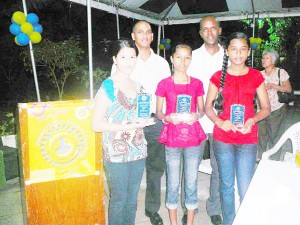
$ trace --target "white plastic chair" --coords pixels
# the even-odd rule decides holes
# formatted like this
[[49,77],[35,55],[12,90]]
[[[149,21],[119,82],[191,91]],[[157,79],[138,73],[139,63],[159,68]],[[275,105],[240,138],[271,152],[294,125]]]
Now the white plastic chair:
[[291,140],[292,145],[292,149],[293,153],[292,154],[294,160],[295,158],[296,152],[299,148],[300,151],[300,122],[297,122],[297,123],[288,128],[278,141],[275,146],[262,154],[262,160],[269,160],[272,155],[279,151],[279,150],[284,143],[289,139]]

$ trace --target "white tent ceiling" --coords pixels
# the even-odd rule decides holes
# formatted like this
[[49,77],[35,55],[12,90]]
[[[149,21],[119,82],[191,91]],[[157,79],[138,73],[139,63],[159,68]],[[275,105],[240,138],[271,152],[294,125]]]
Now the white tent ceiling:
[[[154,24],[160,25],[179,24],[198,23],[201,18],[208,15],[212,15],[216,17],[221,21],[234,20],[238,20],[250,18],[283,17],[291,17],[300,16],[300,0],[176,0],[178,1],[172,0],[91,0],[91,7],[138,20],[146,20]],[[88,0],[68,0],[68,1],[84,5],[86,5]]]

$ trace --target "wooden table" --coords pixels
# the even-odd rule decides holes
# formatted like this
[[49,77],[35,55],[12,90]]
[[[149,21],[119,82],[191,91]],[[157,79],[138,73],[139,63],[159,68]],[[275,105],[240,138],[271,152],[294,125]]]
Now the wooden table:
[[300,225],[300,168],[297,168],[295,164],[283,162],[267,160],[262,160],[259,164],[250,185],[243,201],[238,211],[235,219],[232,225]]

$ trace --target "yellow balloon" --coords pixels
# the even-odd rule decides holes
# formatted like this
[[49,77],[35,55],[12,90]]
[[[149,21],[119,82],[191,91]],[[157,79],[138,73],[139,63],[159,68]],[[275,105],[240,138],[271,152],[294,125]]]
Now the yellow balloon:
[[26,21],[26,17],[24,13],[20,11],[16,11],[13,15],[12,18],[15,23],[20,24],[20,25]]
[[159,49],[162,50],[165,48],[164,44],[159,44]]
[[260,38],[256,38],[256,42],[259,46],[262,42],[262,39]]
[[255,42],[255,38],[253,37],[251,37],[249,38],[250,44],[253,44]]
[[21,25],[21,31],[26,34],[29,34],[33,32],[33,27],[31,23],[25,22]]
[[19,46],[21,46],[18,42],[17,37],[14,38],[15,43]]
[[42,39],[41,34],[38,32],[33,32],[29,35],[31,42],[35,44],[40,42]]

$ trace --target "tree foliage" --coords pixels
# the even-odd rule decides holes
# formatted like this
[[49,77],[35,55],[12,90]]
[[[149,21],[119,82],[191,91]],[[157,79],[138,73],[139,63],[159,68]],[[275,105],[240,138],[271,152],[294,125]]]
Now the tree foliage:
[[[93,80],[94,88],[93,86],[94,94],[99,88],[101,84],[106,78],[110,76],[110,71],[108,70],[104,70],[98,67],[93,71]],[[78,75],[76,78],[87,88],[89,88],[90,82],[89,77],[89,73],[88,69],[85,69],[82,74],[83,75]]]
[[274,19],[266,18],[265,20],[261,20],[263,26],[261,27],[259,31],[265,31],[261,29],[264,27],[264,22],[265,24],[266,22],[269,27],[264,34],[261,33],[262,36],[265,36],[265,40],[262,44],[261,48],[266,50],[269,49],[276,49],[280,54],[281,55],[286,55],[286,49],[284,43],[286,41],[287,29],[289,29],[291,25],[291,18],[280,18]]
[[[263,40],[261,45],[259,49],[253,51],[254,55],[254,67],[258,69],[262,69],[261,61],[262,51],[272,49],[278,51],[280,57],[280,61],[278,66],[283,68],[289,73],[292,86],[296,89],[300,88],[300,81],[299,77],[300,63],[300,34],[299,30],[300,24],[300,17],[294,17],[292,18],[274,18],[256,19],[255,28],[255,33],[254,37],[259,37]],[[243,20],[245,27],[246,33],[252,33],[252,20]]]
[[5,37],[0,40],[1,49],[2,57],[0,63],[0,69],[2,76],[0,80],[5,82],[9,87],[18,77],[18,66],[15,66],[21,61],[18,59],[20,52],[20,47],[16,46],[11,35],[6,35]]
[[[34,55],[36,63],[36,66],[43,75],[44,72],[50,82],[55,86],[58,92],[58,96],[60,100],[62,100],[65,84],[67,80],[70,76],[75,76],[83,70],[82,62],[82,58],[83,50],[79,47],[79,42],[71,38],[71,39],[63,41],[57,42],[53,42],[49,40],[45,39],[39,44],[34,46]],[[20,53],[23,57],[24,66],[28,69],[32,69],[32,65],[30,56],[30,52],[27,50]]]

